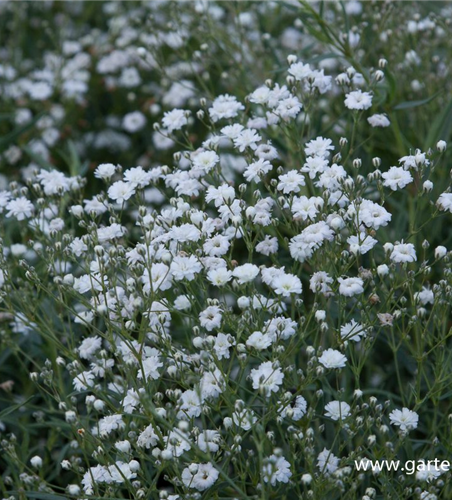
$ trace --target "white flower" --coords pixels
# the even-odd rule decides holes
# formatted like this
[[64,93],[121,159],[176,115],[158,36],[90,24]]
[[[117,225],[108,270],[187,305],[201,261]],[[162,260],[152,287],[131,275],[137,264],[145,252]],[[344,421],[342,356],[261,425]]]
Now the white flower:
[[209,306],[199,314],[199,318],[201,326],[207,329],[207,331],[211,331],[215,329],[220,327],[222,318],[222,312],[219,306]]
[[[103,288],[102,279],[101,275],[99,273],[95,273],[91,275],[86,274],[74,279],[73,287],[78,293],[83,294],[92,291],[96,291],[100,292]],[[109,282],[104,280],[104,284],[107,285]]]
[[213,151],[203,151],[192,155],[193,160],[193,170],[199,169],[203,173],[208,173],[219,163],[220,159],[218,155]]
[[196,417],[200,416],[202,409],[202,401],[200,396],[197,391],[193,390],[187,390],[181,395],[180,402],[180,410],[177,417],[182,419]]
[[273,166],[268,160],[262,158],[248,165],[244,173],[245,179],[249,182],[253,181],[258,182],[262,179],[260,178],[265,175],[272,170]]
[[14,216],[18,221],[21,221],[31,217],[34,211],[34,206],[29,200],[22,196],[22,197],[14,199],[8,202],[6,206],[6,210],[8,210],[6,217],[10,217]]
[[126,114],[123,119],[122,124],[123,127],[127,132],[132,133],[136,132],[140,130],[145,127],[146,122],[146,118],[140,111],[137,111]]
[[251,376],[253,388],[257,390],[261,390],[268,398],[272,392],[277,392],[281,384],[283,383],[284,375],[281,369],[274,367],[271,361],[263,362],[258,368],[251,370]]
[[279,101],[278,105],[273,112],[287,122],[290,118],[295,118],[302,109],[302,104],[297,97],[291,95],[291,96]]
[[408,409],[405,406],[402,410],[396,409],[391,412],[389,416],[391,424],[400,427],[400,430],[405,432],[416,429],[418,425],[419,417],[417,413]]
[[30,460],[31,465],[35,468],[37,469],[42,467],[43,463],[43,462],[42,458],[36,455],[37,456],[33,456]]
[[409,172],[402,167],[398,167],[392,166],[388,171],[383,173],[382,176],[384,180],[383,185],[395,191],[398,189],[402,189],[413,181],[413,178]]
[[439,197],[437,201],[437,206],[443,211],[448,211],[452,213],[452,193],[442,193]]
[[164,365],[161,361],[159,356],[155,355],[151,355],[142,360],[142,369],[139,370],[137,376],[138,380],[143,378],[147,380],[150,379],[155,380],[159,379],[160,375],[158,368],[160,368]]
[[389,268],[386,264],[382,264],[377,267],[377,274],[381,277],[383,277],[389,274]]
[[372,94],[368,92],[364,92],[360,90],[356,90],[347,94],[344,103],[347,108],[353,110],[366,110],[372,106]]
[[374,114],[367,119],[368,123],[373,127],[387,127],[391,124],[389,120],[385,114]]
[[186,279],[188,281],[193,281],[196,275],[202,270],[202,266],[198,259],[192,255],[190,257],[176,256],[171,263],[170,270],[172,276],[174,280],[179,281]]
[[219,444],[221,441],[221,436],[219,432],[214,430],[203,430],[199,435],[197,439],[197,444],[200,449],[205,452],[211,451],[209,452],[216,453],[219,449]]
[[114,223],[109,226],[103,227],[98,228],[97,233],[97,237],[100,243],[103,243],[121,237],[125,234],[126,228],[117,223]]
[[443,246],[437,246],[435,250],[435,257],[436,259],[440,259],[446,256],[447,254],[447,248]]
[[341,326],[340,333],[341,337],[343,341],[349,340],[357,342],[361,340],[361,337],[365,337],[367,334],[367,332],[361,324],[352,319],[351,321]]
[[248,282],[252,281],[256,278],[259,273],[259,269],[256,265],[248,263],[237,267],[233,270],[232,274],[237,280],[239,284],[244,284]]
[[228,119],[233,118],[237,116],[238,112],[245,109],[241,103],[237,101],[236,97],[227,94],[225,95],[221,95],[214,100],[210,109],[209,107],[209,115],[213,122],[217,122],[221,119]]
[[93,337],[88,337],[82,341],[78,349],[80,357],[84,359],[91,359],[96,352],[101,348],[102,343],[102,339],[98,335]]
[[256,150],[257,144],[262,138],[254,129],[244,129],[234,140],[234,146],[239,149],[240,152],[244,152],[248,147],[252,150]]
[[270,335],[275,338],[286,340],[295,334],[298,327],[296,322],[290,319],[281,316],[277,316],[265,322],[264,327],[266,332]]
[[360,233],[359,235],[355,235],[348,237],[347,242],[350,247],[350,252],[354,254],[359,254],[363,255],[370,251],[377,243],[377,240],[368,235],[364,233]]
[[[256,416],[253,411],[245,408],[241,410],[236,410],[232,415],[232,421],[235,425],[240,427],[246,431],[250,429],[258,420]],[[239,401],[236,402],[239,403]],[[243,403],[243,401],[240,402]]]
[[151,173],[147,172],[140,166],[125,170],[124,177],[125,181],[131,184],[135,188],[139,187],[142,188],[147,186],[150,182],[152,177]]
[[126,201],[132,197],[135,193],[135,186],[130,183],[121,181],[117,181],[109,187],[108,192],[108,197],[120,204],[124,203]]
[[303,64],[302,62],[299,62],[292,64],[289,68],[288,72],[298,81],[304,80],[310,76],[312,72],[312,70],[309,64]]
[[195,225],[186,223],[179,226],[175,226],[171,228],[170,235],[172,239],[180,243],[183,243],[193,241],[198,241],[201,237],[201,233],[199,229]]
[[333,280],[327,273],[322,271],[318,271],[311,276],[310,283],[310,288],[313,293],[318,293],[327,294],[331,292],[330,284],[333,284]]
[[220,359],[229,359],[230,357],[229,349],[235,344],[235,342],[230,335],[226,335],[222,333],[218,333],[215,339],[214,348],[216,356]]
[[232,271],[227,270],[224,266],[219,268],[210,270],[207,274],[207,278],[213,285],[218,287],[223,286],[232,279]]
[[92,387],[94,384],[94,374],[90,371],[84,371],[74,377],[73,382],[74,389],[77,391],[83,391],[87,389],[88,387]]
[[272,336],[267,333],[264,334],[260,331],[254,331],[249,337],[246,342],[246,347],[257,349],[255,350],[261,351],[265,349],[270,346],[274,342]]
[[421,291],[414,294],[414,298],[415,300],[423,305],[425,305],[429,303],[433,304],[434,302],[434,294],[432,290],[425,287],[423,287]]
[[322,209],[324,204],[324,200],[320,197],[311,197],[301,196],[299,197],[294,197],[291,208],[294,218],[294,220],[308,220],[306,219],[314,220],[318,214],[320,209]]
[[196,489],[199,491],[204,491],[212,486],[217,480],[219,476],[219,473],[210,462],[205,464],[198,464],[187,467],[182,471],[182,481],[184,485],[190,488]]
[[306,413],[307,409],[307,402],[303,396],[296,396],[295,402],[293,406],[288,405],[281,409],[280,412],[281,417],[285,418],[290,416],[291,420],[297,421],[301,419]]
[[267,103],[270,93],[270,89],[266,86],[262,86],[258,88],[249,96],[249,98],[250,102],[258,104],[263,104]]
[[408,263],[416,261],[417,259],[415,248],[413,244],[409,243],[402,243],[395,245],[391,253],[390,258],[393,262],[398,263]]
[[277,238],[266,235],[263,241],[256,245],[255,251],[260,253],[264,255],[268,256],[277,252],[279,247]]
[[311,257],[312,257],[314,251],[321,247],[325,241],[332,241],[334,238],[334,233],[327,223],[323,221],[313,224],[312,224],[303,230],[302,233],[290,239],[289,248],[292,258],[302,262]]
[[310,178],[313,179],[320,173],[322,173],[329,167],[328,160],[321,156],[312,156],[306,158],[306,161],[301,170],[301,172],[308,173]]
[[393,216],[382,206],[369,200],[363,199],[359,205],[354,203],[349,206],[347,213],[351,216],[356,219],[357,226],[363,223],[368,227],[377,230],[381,227],[387,226]]
[[292,473],[290,469],[290,463],[283,457],[279,457],[274,454],[264,459],[264,465],[262,469],[262,474],[263,478],[266,483],[270,482],[271,486],[275,486],[277,482],[288,483]]
[[203,249],[206,254],[213,257],[219,257],[227,253],[230,247],[229,239],[225,236],[221,235],[216,235],[211,238],[206,239],[203,245]]
[[234,125],[229,125],[221,129],[221,133],[226,137],[232,140],[238,136],[244,128],[241,124],[232,124]]
[[337,278],[340,284],[339,289],[339,294],[349,297],[360,294],[364,292],[363,281],[360,277],[352,277],[350,278]]
[[[122,419],[122,415],[109,415],[99,420],[98,427],[99,436],[104,437],[112,433],[113,431],[125,428],[125,424]],[[95,433],[97,433],[97,429],[95,429]]]
[[332,144],[332,140],[321,137],[316,138],[307,143],[305,149],[305,153],[307,157],[311,156],[324,158],[328,158],[330,154],[330,151],[334,150],[334,146]]
[[214,201],[216,208],[226,203],[229,204],[235,199],[235,188],[226,184],[223,184],[218,187],[215,187],[211,185],[208,188],[206,194],[206,202],[208,203]]
[[173,429],[168,435],[163,438],[165,443],[165,449],[171,457],[179,457],[184,454],[184,452],[191,449],[191,444],[189,436],[184,432],[178,429]]
[[302,285],[300,280],[296,275],[290,274],[282,273],[274,279],[271,285],[277,295],[281,295],[288,298],[291,294],[302,294]]
[[321,473],[328,475],[332,474],[338,469],[339,463],[339,459],[331,451],[324,448],[322,452],[318,456],[317,461],[317,465]]
[[343,354],[336,350],[330,348],[325,350],[319,358],[318,361],[326,368],[332,369],[345,367],[347,359]]
[[162,263],[155,263],[150,265],[150,269],[145,269],[142,277],[143,287],[144,292],[148,293],[155,292],[159,290],[165,291],[171,287],[171,279],[170,268],[166,265]]
[[325,415],[335,421],[340,420],[345,420],[349,416],[350,412],[350,406],[345,402],[334,400],[336,401],[332,401],[325,406]]
[[163,126],[169,131],[167,132],[172,132],[176,130],[179,130],[189,122],[186,116],[186,111],[181,109],[174,109],[164,113],[164,118],[163,116],[162,122]]
[[291,170],[286,174],[279,176],[279,182],[277,186],[277,189],[285,194],[294,193],[298,193],[300,190],[300,186],[305,186],[305,181],[304,176],[299,173],[295,170]]
[[140,388],[138,392],[134,389],[128,389],[127,393],[122,402],[122,405],[125,413],[132,414],[136,408],[140,406],[141,402],[140,401],[140,395],[144,394],[144,389]]

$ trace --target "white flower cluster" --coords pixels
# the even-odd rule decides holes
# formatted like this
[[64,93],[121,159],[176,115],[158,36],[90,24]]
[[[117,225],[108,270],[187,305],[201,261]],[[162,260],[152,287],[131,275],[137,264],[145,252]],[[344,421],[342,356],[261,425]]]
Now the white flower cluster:
[[[352,468],[355,460],[373,457],[397,458],[400,451],[430,440],[439,446],[451,378],[449,311],[452,294],[451,240],[443,229],[452,212],[447,143],[434,136],[435,148],[427,143],[411,144],[392,123],[393,76],[386,60],[368,69],[348,55],[361,42],[354,30],[330,39],[343,49],[341,71],[289,54],[287,66],[271,80],[238,90],[205,95],[193,105],[194,87],[182,80],[171,85],[162,99],[167,109],[154,122],[153,142],[172,152],[162,161],[139,157],[121,167],[112,153],[93,166],[93,174],[73,168],[70,175],[52,167],[52,157],[28,169],[23,181],[9,182],[0,193],[1,238],[0,291],[5,343],[20,350],[43,409],[31,412],[40,424],[66,429],[65,446],[36,455],[26,460],[40,475],[24,471],[7,477],[6,486],[18,481],[22,490],[56,493],[61,486],[71,497],[152,498],[274,498],[279,490],[288,498],[324,498],[335,491],[362,491],[364,500],[376,497],[376,486],[387,496],[387,480],[371,482]],[[87,68],[92,61],[75,41],[64,44],[60,80],[47,68],[30,74],[17,89],[12,82],[5,87],[9,97],[48,100],[61,84],[63,99],[89,97]],[[97,61],[96,70],[112,88],[135,89],[142,84],[142,68],[160,64],[147,49],[136,52],[111,47]],[[163,41],[128,27],[114,43],[126,46],[131,40],[181,51],[187,38],[182,25]],[[398,498],[436,499],[447,480],[441,476],[415,477]],[[131,135],[146,129],[147,117],[132,108],[120,118],[121,128]],[[385,129],[398,131],[396,155],[368,142]],[[0,445],[13,464],[18,455],[15,435],[9,434]],[[196,10],[223,19],[224,7],[196,2]],[[337,123],[325,129],[322,119],[330,105],[339,107]],[[42,473],[47,464],[64,470],[60,486]],[[362,3],[353,0],[345,6],[347,16],[361,15]],[[432,29],[424,19],[409,22],[410,33]],[[242,29],[253,22],[243,14],[238,21]],[[403,66],[416,63],[413,55],[404,58]],[[5,419],[1,433],[14,424]]]

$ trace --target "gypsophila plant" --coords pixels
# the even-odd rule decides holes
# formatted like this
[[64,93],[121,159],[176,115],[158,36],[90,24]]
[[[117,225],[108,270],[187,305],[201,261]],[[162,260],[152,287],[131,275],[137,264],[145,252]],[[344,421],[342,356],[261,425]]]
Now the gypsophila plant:
[[205,500],[236,499],[338,499],[449,500],[452,496],[451,471],[429,465],[418,469],[358,470],[357,462],[452,459],[452,327],[451,323],[452,275],[451,191],[452,68],[451,5],[439,2],[348,2],[5,2],[0,5],[3,44],[0,53],[0,172],[0,489],[4,500],[120,499]]

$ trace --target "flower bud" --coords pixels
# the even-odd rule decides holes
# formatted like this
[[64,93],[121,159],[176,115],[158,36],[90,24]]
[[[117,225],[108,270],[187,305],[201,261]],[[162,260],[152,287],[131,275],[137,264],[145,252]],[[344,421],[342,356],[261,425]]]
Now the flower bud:
[[36,455],[30,459],[30,462],[33,467],[37,469],[42,467],[43,463],[42,458]]
[[435,250],[435,258],[438,259],[442,258],[447,255],[447,251],[446,247],[442,246],[438,246]]

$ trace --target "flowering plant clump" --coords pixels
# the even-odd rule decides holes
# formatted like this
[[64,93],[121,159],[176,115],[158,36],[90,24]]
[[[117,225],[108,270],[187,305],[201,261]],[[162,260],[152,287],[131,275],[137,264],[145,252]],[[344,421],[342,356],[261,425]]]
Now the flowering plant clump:
[[1,121],[0,264],[0,486],[3,499],[252,499],[448,499],[452,494],[449,469],[359,471],[356,461],[448,459],[451,454],[452,333],[450,307],[452,297],[451,160],[448,145],[452,129],[450,5],[350,1],[337,3],[272,2],[6,3],[0,7],[8,34],[26,25],[23,37],[12,37],[0,52]]

